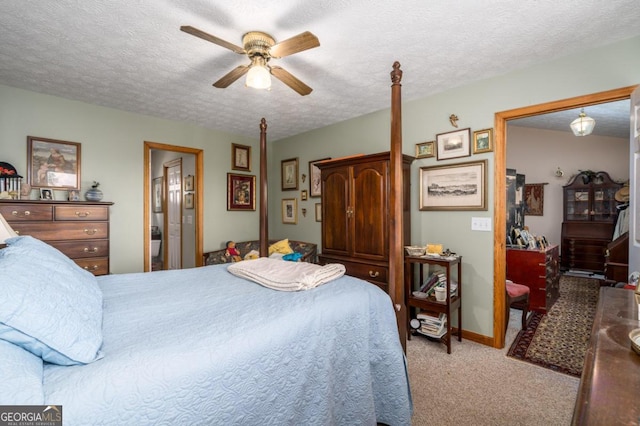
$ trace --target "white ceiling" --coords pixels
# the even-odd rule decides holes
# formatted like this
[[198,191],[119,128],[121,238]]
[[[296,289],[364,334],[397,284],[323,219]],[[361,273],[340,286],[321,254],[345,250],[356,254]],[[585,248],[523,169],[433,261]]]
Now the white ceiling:
[[[396,59],[403,65],[403,101],[425,97],[454,87],[624,39],[640,35],[640,10],[637,0],[544,0],[530,1],[494,0],[404,0],[400,2],[385,0],[253,0],[216,2],[208,0],[1,0],[0,5],[0,84],[21,88],[148,115],[188,122],[250,137],[257,136],[259,119],[267,118],[269,140],[275,140],[390,107],[390,68]],[[236,66],[249,64],[247,58],[178,30],[188,24],[239,46],[243,33],[253,30],[268,32],[279,42],[308,30],[318,37],[322,46],[270,62],[286,69],[315,90],[304,98],[275,79],[270,92],[245,88],[243,78],[226,89],[213,88],[211,84]]]

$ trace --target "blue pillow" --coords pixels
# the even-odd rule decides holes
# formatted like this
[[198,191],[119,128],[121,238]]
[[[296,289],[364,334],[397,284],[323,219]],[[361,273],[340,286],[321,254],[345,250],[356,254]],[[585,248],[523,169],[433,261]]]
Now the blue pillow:
[[45,361],[61,365],[87,364],[103,357],[99,350],[102,344],[102,295],[94,275],[79,267],[70,259],[52,246],[29,236],[9,238],[6,242],[7,248],[0,250],[0,269],[2,276],[0,283],[0,338],[20,346],[40,357]]
[[0,340],[0,386],[0,405],[40,405],[44,403],[44,397],[42,381],[43,375],[43,360],[22,348],[6,341]]

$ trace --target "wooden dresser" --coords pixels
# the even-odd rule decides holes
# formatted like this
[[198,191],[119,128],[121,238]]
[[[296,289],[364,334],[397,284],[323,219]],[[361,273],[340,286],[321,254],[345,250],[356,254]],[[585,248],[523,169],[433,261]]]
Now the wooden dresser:
[[640,393],[640,355],[633,352],[628,334],[634,329],[640,328],[638,312],[639,307],[635,300],[633,290],[607,287],[602,287],[600,293],[590,341],[585,356],[584,365],[572,420],[572,425],[637,425],[640,418],[640,405],[637,400]]
[[554,245],[546,248],[545,250],[535,250],[512,248],[507,248],[506,259],[507,265],[506,274],[506,278],[516,283],[525,285],[530,288],[530,309],[543,313],[548,312],[559,296],[559,253],[558,246]]
[[19,235],[30,235],[53,246],[75,261],[80,266],[96,275],[104,275],[109,274],[109,207],[114,203],[106,202],[75,202],[53,201],[15,200],[0,200],[0,213]]
[[[389,252],[390,166],[390,152],[377,153],[322,162],[317,164],[321,171],[322,199],[322,252],[319,256],[319,263],[340,263],[345,265],[347,274],[366,280],[388,292],[389,266]],[[410,167],[413,157],[403,156],[404,204],[403,209],[404,241],[408,246],[410,239]]]

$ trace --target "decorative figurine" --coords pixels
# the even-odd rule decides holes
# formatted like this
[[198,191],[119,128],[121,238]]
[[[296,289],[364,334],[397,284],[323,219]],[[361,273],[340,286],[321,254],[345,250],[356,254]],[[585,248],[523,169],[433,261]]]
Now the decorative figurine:
[[226,242],[226,247],[225,256],[227,257],[231,257],[232,262],[237,262],[242,260],[240,253],[236,248],[235,246],[235,242],[231,241]]

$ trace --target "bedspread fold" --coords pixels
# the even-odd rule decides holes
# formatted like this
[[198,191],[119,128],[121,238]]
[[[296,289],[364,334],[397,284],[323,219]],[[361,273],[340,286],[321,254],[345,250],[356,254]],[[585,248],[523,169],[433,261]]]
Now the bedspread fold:
[[341,264],[334,264],[320,265],[303,262],[289,262],[278,259],[260,258],[255,260],[233,263],[226,269],[233,275],[250,280],[271,289],[283,291],[295,291],[311,289],[341,277],[345,274],[345,266]]

